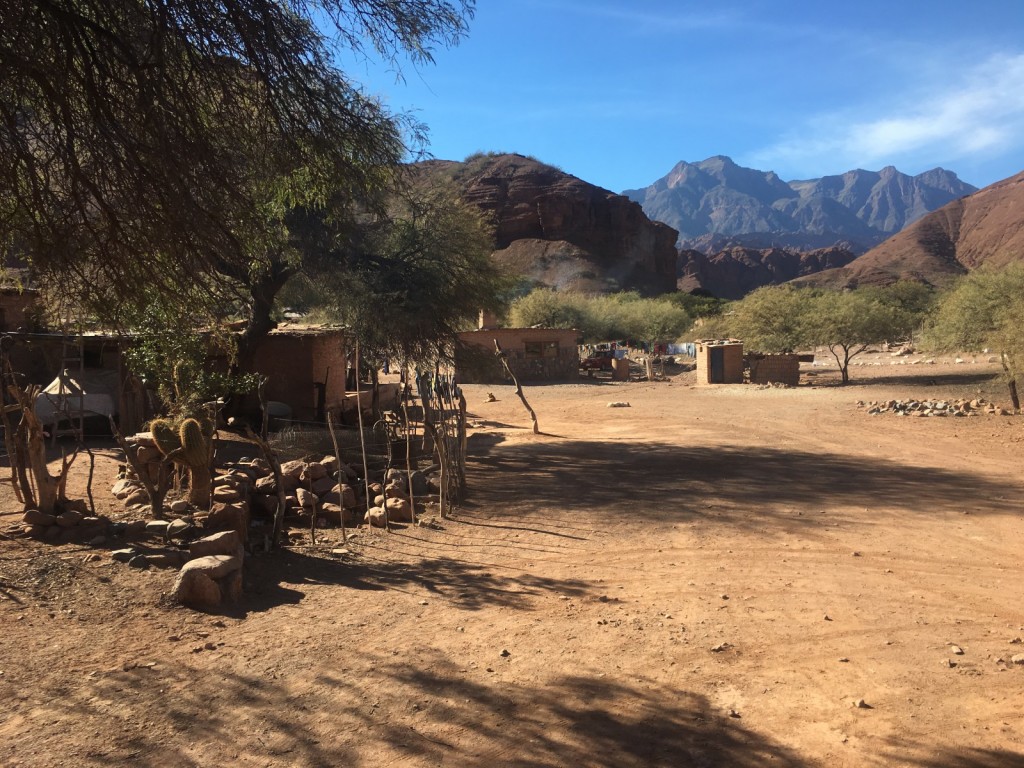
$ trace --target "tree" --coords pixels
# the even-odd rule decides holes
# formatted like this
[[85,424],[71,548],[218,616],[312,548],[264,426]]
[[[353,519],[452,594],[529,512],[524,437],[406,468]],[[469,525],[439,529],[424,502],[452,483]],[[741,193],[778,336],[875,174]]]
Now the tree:
[[807,301],[813,294],[807,289],[800,289],[789,286],[766,286],[752,292],[731,307],[732,313],[728,319],[728,327],[731,334],[743,340],[749,349],[764,352],[788,352],[807,344],[804,317]]
[[843,385],[849,382],[849,366],[852,359],[867,350],[870,345],[901,337],[913,329],[911,314],[903,312],[894,304],[882,300],[875,291],[863,290],[837,292],[829,291],[808,295],[803,309],[801,322],[805,341],[811,345],[826,344],[838,364]]
[[585,339],[599,341],[608,337],[591,338],[587,328],[589,320],[582,295],[557,292],[547,288],[536,288],[528,294],[515,300],[510,308],[509,317],[510,324],[514,327],[540,327],[577,329],[583,331]]
[[[325,242],[308,244],[309,250],[320,255],[307,260],[297,280],[305,285],[308,301],[351,329],[366,358],[381,365],[385,360],[427,362],[449,353],[459,331],[469,328],[481,309],[496,310],[506,282],[490,258],[494,237],[477,209],[461,201],[453,188],[421,178],[413,174],[391,199],[385,215],[366,222],[357,230]],[[310,227],[309,232],[330,238],[331,232]]]
[[558,328],[574,328],[580,330],[585,341],[589,343],[620,339],[633,339],[657,342],[675,340],[686,330],[691,321],[688,313],[667,297],[643,298],[636,292],[594,295],[552,291],[545,288],[539,288],[513,302],[510,312],[511,324],[522,327],[539,326]]
[[871,288],[838,292],[786,286],[773,286],[758,289],[734,305],[729,327],[733,335],[743,339],[750,349],[765,352],[788,352],[804,346],[826,345],[838,364],[843,384],[849,383],[849,363],[871,345],[902,336],[914,328],[915,314],[903,310],[895,298]]
[[125,301],[142,306],[162,295],[172,307],[186,291],[189,305],[201,301],[212,307],[228,298],[245,299],[258,313],[292,271],[288,217],[295,208],[375,205],[407,148],[422,136],[422,125],[388,112],[333,65],[335,53],[372,47],[392,60],[403,52],[416,61],[431,61],[431,45],[458,43],[473,12],[474,0],[293,0],[283,3],[254,0],[55,0],[43,3],[11,2],[0,6],[0,243],[28,259],[38,271],[100,313]]
[[[893,284],[877,288],[863,287],[858,290],[872,295],[880,301],[896,310],[902,317],[911,341],[915,340],[914,335],[924,324],[936,305],[936,291],[932,286],[909,280],[900,280]],[[889,341],[896,341],[894,337]]]
[[1017,263],[1000,270],[978,269],[961,278],[955,286],[939,299],[939,304],[926,331],[926,343],[935,348],[955,351],[974,350],[990,347],[998,350],[1001,364],[1013,407],[1020,410],[1017,380],[1021,375],[1024,362],[1024,264]]

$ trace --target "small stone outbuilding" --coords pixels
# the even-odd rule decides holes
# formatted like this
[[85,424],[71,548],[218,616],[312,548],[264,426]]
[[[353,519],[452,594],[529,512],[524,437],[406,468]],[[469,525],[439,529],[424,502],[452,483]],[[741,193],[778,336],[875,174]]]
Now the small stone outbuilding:
[[291,407],[293,418],[308,421],[324,421],[327,411],[340,411],[345,400],[347,363],[345,330],[339,327],[324,326],[283,325],[270,332],[257,348],[252,365],[253,370],[267,376],[266,394],[267,400],[285,403]]
[[719,384],[744,383],[743,349],[742,342],[734,339],[724,340],[701,340],[696,343],[696,368],[698,384]]

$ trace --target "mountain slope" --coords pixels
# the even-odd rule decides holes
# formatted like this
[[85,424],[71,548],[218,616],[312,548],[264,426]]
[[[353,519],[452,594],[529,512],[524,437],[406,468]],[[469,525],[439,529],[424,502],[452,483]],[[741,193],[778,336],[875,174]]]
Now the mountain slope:
[[965,198],[954,201],[927,215],[843,268],[832,270],[807,278],[805,282],[843,286],[890,283],[900,279],[911,279],[938,285],[979,266],[986,265],[998,268],[1011,262],[1024,259],[1024,172],[987,187]]
[[678,289],[687,292],[701,290],[723,299],[740,299],[752,290],[767,285],[777,285],[797,278],[846,265],[856,258],[855,254],[840,248],[829,248],[806,252],[796,252],[777,248],[759,249],[732,247],[710,255],[694,250],[680,251]]
[[428,161],[417,165],[425,172],[445,175],[458,186],[462,198],[486,213],[495,227],[495,260],[528,279],[554,288],[587,291],[638,290],[648,295],[676,290],[676,232],[666,224],[650,221],[639,205],[624,197],[595,186],[531,158],[513,154],[475,156],[462,163],[447,161]]
[[769,235],[775,247],[805,248],[809,240],[819,246],[843,242],[861,253],[920,217],[957,198],[972,193],[976,188],[961,181],[954,173],[939,168],[911,177],[889,166],[877,172],[858,170],[819,179],[784,182],[774,173],[740,167],[727,157],[717,156],[698,163],[679,162],[666,176],[643,189],[624,191],[624,195],[641,204],[648,216],[678,229],[682,246],[696,246],[700,238],[713,234],[726,235],[739,244],[747,244],[744,239],[754,235],[748,245],[756,247]]

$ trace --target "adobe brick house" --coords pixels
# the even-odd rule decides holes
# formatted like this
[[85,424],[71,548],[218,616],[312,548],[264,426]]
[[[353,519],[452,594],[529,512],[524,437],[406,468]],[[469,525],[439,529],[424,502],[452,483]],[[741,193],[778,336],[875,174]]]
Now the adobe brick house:
[[578,377],[580,362],[578,348],[579,332],[573,329],[526,328],[498,328],[463,332],[458,335],[459,343],[455,351],[455,370],[460,383],[502,383],[506,381],[506,375],[495,355],[494,341],[497,340],[506,356],[510,368],[521,382],[547,382],[571,380]]
[[744,383],[743,349],[742,342],[734,339],[726,340],[699,340],[696,344],[696,368],[698,384],[715,384]]

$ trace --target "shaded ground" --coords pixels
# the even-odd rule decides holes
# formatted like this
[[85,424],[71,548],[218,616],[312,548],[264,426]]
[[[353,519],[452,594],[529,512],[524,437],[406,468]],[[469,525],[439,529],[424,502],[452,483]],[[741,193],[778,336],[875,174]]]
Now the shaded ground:
[[[388,534],[360,532],[339,556],[310,546],[248,559],[245,600],[221,616],[196,613],[166,604],[170,572],[139,572],[108,560],[84,562],[91,549],[0,539],[0,763],[5,765],[612,766],[1024,766],[1024,668],[1010,659],[1024,650],[1024,605],[1021,601],[1024,485],[1019,471],[1024,418],[917,419],[867,415],[854,401],[904,397],[1003,396],[989,369],[979,366],[854,370],[855,385],[767,389],[745,386],[693,388],[684,374],[668,383],[587,383],[527,389],[545,434],[536,437],[510,387],[466,388],[477,427],[471,436],[470,497],[454,519]],[[0,485],[0,527],[18,517],[8,484]],[[626,400],[631,408],[606,409],[607,402]]]

